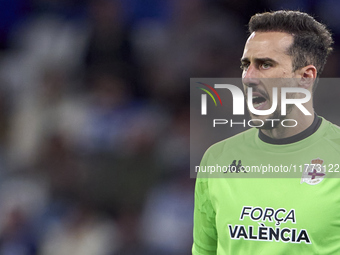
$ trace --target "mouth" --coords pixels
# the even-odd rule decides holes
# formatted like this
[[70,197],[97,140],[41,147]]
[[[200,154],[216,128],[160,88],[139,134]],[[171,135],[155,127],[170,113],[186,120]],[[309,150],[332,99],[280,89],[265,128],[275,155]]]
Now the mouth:
[[264,108],[267,103],[267,99],[258,93],[253,93],[252,99],[253,107],[258,110],[264,109]]

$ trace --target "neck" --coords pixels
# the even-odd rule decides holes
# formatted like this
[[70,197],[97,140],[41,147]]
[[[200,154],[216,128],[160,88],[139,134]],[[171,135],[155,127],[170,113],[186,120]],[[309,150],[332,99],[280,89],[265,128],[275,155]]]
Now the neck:
[[[281,139],[290,137],[298,134],[302,132],[308,128],[313,122],[314,118],[314,112],[313,108],[309,109],[308,109],[311,114],[312,112],[312,115],[305,115],[300,111],[296,111],[293,115],[293,113],[288,116],[286,116],[285,120],[291,119],[295,120],[297,123],[297,125],[293,127],[286,127],[280,124],[276,128],[270,129],[261,129],[261,132],[265,135],[271,138],[276,139]],[[294,125],[294,121],[287,121],[286,126],[292,126]]]

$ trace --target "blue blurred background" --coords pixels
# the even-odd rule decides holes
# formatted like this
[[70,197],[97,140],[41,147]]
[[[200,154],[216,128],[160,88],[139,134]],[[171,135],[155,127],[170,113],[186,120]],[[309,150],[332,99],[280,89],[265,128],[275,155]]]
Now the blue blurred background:
[[[192,239],[192,221],[195,179],[189,179],[189,77],[240,77],[239,62],[247,35],[247,23],[251,15],[260,12],[285,8],[309,12],[332,29],[335,40],[335,51],[328,62],[322,77],[338,77],[340,73],[339,57],[340,27],[340,2],[335,0],[287,0],[281,1],[259,0],[46,0],[0,0],[0,240],[0,255],[185,255],[190,254]],[[324,108],[331,107],[332,101],[323,102]]]

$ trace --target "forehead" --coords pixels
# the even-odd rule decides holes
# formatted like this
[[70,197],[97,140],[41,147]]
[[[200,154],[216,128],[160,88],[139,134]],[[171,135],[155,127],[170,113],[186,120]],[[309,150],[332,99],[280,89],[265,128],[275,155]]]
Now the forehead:
[[258,58],[277,57],[283,57],[284,55],[288,57],[287,50],[293,42],[293,36],[287,33],[283,32],[253,32],[249,37],[245,45],[243,56],[243,58],[249,58],[254,57]]

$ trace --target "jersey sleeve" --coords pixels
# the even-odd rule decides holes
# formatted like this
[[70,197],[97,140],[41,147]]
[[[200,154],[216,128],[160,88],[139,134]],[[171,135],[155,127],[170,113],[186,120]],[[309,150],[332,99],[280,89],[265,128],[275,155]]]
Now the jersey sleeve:
[[209,195],[208,183],[208,179],[204,178],[196,178],[195,194],[195,198],[194,221],[193,240],[192,255],[216,255],[217,247],[217,234],[215,220],[215,212],[212,205]]

